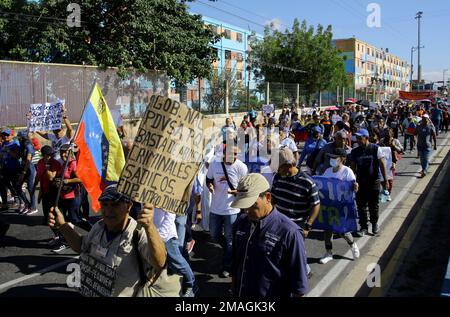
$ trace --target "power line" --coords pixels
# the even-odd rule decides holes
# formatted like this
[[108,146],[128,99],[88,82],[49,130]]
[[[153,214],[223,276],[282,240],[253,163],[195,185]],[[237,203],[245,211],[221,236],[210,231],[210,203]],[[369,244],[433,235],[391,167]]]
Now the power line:
[[253,24],[261,27],[265,28],[266,26],[254,21],[250,20],[246,18],[236,14],[211,5],[207,3],[205,3],[199,0],[195,1],[198,3],[209,7],[227,14],[238,18],[242,20]]
[[[270,21],[274,19],[275,18],[272,18],[258,14],[249,10],[243,8],[229,3],[225,1],[221,0],[220,2],[232,7],[240,10],[251,14],[259,17],[267,21]],[[280,22],[280,25],[284,26],[287,28],[289,28],[290,27]]]
[[[20,16],[33,18],[37,18],[39,19],[34,22],[40,22],[39,20],[42,19],[52,20],[61,22],[66,23],[67,21],[67,19],[61,18],[50,17],[34,15],[26,14],[15,12],[6,12],[2,10],[0,10],[0,14],[7,15]],[[80,19],[80,23],[86,23],[85,21],[81,21]]]

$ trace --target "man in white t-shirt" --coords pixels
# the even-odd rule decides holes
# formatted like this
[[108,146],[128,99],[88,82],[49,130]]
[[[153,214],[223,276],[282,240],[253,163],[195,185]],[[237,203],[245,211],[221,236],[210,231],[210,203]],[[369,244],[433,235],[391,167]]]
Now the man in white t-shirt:
[[66,109],[64,107],[63,110],[62,117],[66,126],[66,133],[64,130],[60,129],[53,130],[53,134],[46,132],[37,131],[38,134],[45,139],[49,140],[54,151],[54,158],[59,161],[60,157],[60,149],[62,145],[66,144],[70,144],[70,141],[73,136],[73,129],[69,120],[66,113]]
[[189,264],[183,256],[179,247],[180,243],[178,239],[177,229],[175,223],[176,215],[158,208],[154,208],[154,223],[162,240],[165,244],[167,255],[168,274],[176,273],[183,277],[182,284],[182,297],[194,297],[195,293],[194,289],[195,285],[195,276]]
[[239,209],[231,207],[239,180],[248,173],[247,166],[237,158],[238,150],[237,146],[233,146],[227,151],[226,147],[223,149],[223,161],[215,160],[210,164],[206,177],[206,181],[209,190],[212,194],[212,198],[210,210],[210,232],[213,239],[222,245],[224,252],[223,267],[219,276],[225,278],[229,277],[232,257],[232,227],[240,211]]

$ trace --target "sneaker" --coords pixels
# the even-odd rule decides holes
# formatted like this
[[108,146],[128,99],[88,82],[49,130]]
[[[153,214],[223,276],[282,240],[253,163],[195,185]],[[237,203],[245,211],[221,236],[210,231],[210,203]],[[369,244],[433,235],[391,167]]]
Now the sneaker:
[[372,232],[374,235],[379,233],[379,228],[378,224],[372,224]]
[[333,256],[332,252],[328,252],[328,250],[324,255],[319,261],[321,264],[325,264],[332,260],[333,260]]
[[229,278],[230,276],[230,274],[227,269],[223,269],[219,275],[220,278]]
[[29,211],[29,209],[24,206],[22,207],[18,210],[18,214],[21,215],[26,215]]
[[32,215],[38,212],[38,209],[28,209],[27,214],[26,212],[27,217],[28,215]]
[[195,240],[193,238],[192,240],[186,243],[187,252],[190,253],[192,252],[195,244]]
[[352,253],[354,259],[356,259],[360,257],[360,252],[358,247],[356,243],[354,243],[351,245],[351,249]]
[[392,199],[390,195],[387,196],[387,201],[391,201]]
[[307,272],[307,278],[310,279],[312,278],[313,274],[313,273],[311,270],[308,274]]
[[195,293],[193,288],[192,287],[188,287],[190,288],[187,288],[184,292],[181,297],[195,297]]
[[356,234],[357,237],[364,237],[362,236],[367,235],[368,231],[367,229],[362,229],[356,232]]
[[54,246],[58,244],[60,239],[60,237],[58,236],[56,236],[50,240],[48,244],[50,246]]
[[70,248],[67,244],[61,243],[63,244],[61,244],[52,250],[51,251],[55,253],[57,253],[62,252],[62,251],[67,249]]

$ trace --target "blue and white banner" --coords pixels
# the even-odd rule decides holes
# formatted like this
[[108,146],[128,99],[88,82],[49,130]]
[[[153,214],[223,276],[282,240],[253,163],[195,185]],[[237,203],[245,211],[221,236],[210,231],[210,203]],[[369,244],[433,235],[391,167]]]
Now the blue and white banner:
[[323,230],[330,230],[336,233],[344,233],[357,231],[357,211],[355,199],[355,195],[353,189],[353,182],[347,181],[342,181],[337,179],[314,176],[313,178],[319,190],[320,202],[321,206],[319,215],[314,223],[313,228]]

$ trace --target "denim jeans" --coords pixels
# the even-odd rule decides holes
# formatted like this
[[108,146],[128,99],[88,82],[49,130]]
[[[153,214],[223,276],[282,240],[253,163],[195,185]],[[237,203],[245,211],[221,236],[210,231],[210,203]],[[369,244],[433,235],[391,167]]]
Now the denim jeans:
[[418,156],[419,154],[422,170],[423,172],[427,173],[428,171],[429,164],[429,160],[431,153],[431,148],[418,148]]
[[404,150],[406,151],[407,147],[408,139],[409,141],[409,145],[410,151],[412,151],[414,147],[414,135],[405,134],[404,139]]
[[180,251],[183,256],[187,261],[189,260],[189,256],[186,247],[186,243],[185,239],[186,235],[187,217],[187,214],[182,216],[178,216],[175,218],[175,222],[178,238],[178,242]]
[[223,268],[230,271],[232,259],[232,231],[233,225],[237,218],[239,214],[227,215],[221,215],[210,213],[210,232],[212,237],[216,242],[220,244],[224,251]]
[[189,264],[180,252],[178,239],[173,238],[168,241],[165,244],[168,260],[168,269],[173,272],[179,274],[183,276],[183,288],[194,287],[195,280],[195,276]]
[[27,185],[27,189],[30,197],[30,207],[32,210],[36,209],[36,200],[35,193],[32,192],[33,187],[34,185],[36,173],[36,169],[34,165],[32,164],[31,164],[27,173],[25,181]]

